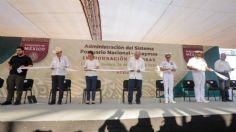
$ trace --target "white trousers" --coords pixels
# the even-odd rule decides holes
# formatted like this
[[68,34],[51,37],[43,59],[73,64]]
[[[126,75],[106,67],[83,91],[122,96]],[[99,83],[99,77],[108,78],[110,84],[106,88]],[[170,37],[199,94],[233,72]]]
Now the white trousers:
[[164,92],[165,100],[168,101],[172,101],[173,99],[173,94],[174,80],[174,75],[170,73],[171,74],[165,73],[164,72],[163,78],[164,88]]
[[205,76],[205,72],[203,71],[197,71],[192,72],[192,74],[195,87],[194,85],[194,87],[195,97],[197,102],[205,100],[205,83],[206,79]]

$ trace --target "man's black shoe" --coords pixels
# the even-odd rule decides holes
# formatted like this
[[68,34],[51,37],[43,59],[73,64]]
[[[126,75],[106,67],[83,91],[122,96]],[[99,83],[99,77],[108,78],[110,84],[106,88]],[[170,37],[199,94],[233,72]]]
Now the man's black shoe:
[[227,99],[227,102],[233,102],[233,100]]
[[11,105],[12,104],[11,101],[6,101],[1,104],[2,105]]
[[58,100],[58,105],[61,105],[62,104],[62,100]]
[[53,101],[47,104],[51,105],[54,105],[56,103]]
[[226,99],[222,99],[222,102],[227,102],[227,100]]
[[17,101],[13,104],[16,105],[20,105],[22,103],[19,101]]
[[129,102],[127,103],[131,105],[132,103],[133,102]]

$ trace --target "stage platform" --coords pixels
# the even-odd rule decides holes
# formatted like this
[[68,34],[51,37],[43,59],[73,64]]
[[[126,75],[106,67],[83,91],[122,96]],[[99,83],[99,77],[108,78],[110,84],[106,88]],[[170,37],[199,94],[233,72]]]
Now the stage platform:
[[35,131],[40,132],[96,132],[100,131],[119,132],[127,131],[136,132],[150,132],[154,131],[156,132],[160,131],[169,132],[181,132],[185,131],[192,132],[209,131],[236,132],[236,101],[232,102],[228,102],[212,101],[208,103],[184,102],[182,98],[176,98],[177,104],[169,104],[159,103],[159,100],[152,98],[142,98],[142,103],[129,105],[128,103],[123,104],[120,99],[104,99],[102,104],[97,103],[92,105],[81,104],[81,99],[73,98],[71,103],[60,105],[48,105],[46,99],[39,99],[39,103],[35,104],[24,104],[17,106],[12,105],[8,106],[0,106],[0,132],[31,132]]

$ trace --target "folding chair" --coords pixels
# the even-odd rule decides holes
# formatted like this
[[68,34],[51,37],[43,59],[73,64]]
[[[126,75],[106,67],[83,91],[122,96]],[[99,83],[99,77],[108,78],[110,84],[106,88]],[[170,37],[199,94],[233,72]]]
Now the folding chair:
[[[64,93],[66,90],[66,100],[65,104],[67,104],[68,96],[70,94],[69,98],[70,96],[70,104],[71,102],[71,80],[69,79],[65,79],[64,82],[64,86],[63,84],[64,88]],[[52,92],[52,88],[50,91],[48,102],[48,104],[51,100]],[[61,90],[58,88],[57,87],[56,92],[59,92]]]
[[159,98],[160,103],[161,101],[161,92],[164,92],[164,85],[163,80],[156,80],[156,98]]
[[185,102],[186,92],[188,92],[187,97],[189,97],[189,101],[191,102],[190,96],[191,97],[189,93],[194,91],[194,84],[193,80],[185,80],[182,82],[182,86],[184,91],[183,96],[184,94],[184,100]]
[[216,102],[216,96],[215,92],[218,91],[220,91],[220,89],[216,81],[214,80],[207,80],[206,82],[208,90],[208,101],[210,96],[210,91],[212,91],[214,96]]
[[[123,89],[122,98],[122,102],[125,103],[125,92],[128,92],[128,81],[130,80],[124,80],[123,83]],[[137,87],[136,89],[137,85],[136,87],[136,80],[135,83],[133,91],[135,92],[136,91],[137,93]]]
[[[96,87],[96,92],[99,92],[100,94],[100,105],[102,102],[102,95],[101,82],[100,80],[97,80]],[[87,96],[87,89],[86,87],[83,91],[83,96],[82,103],[85,103]]]
[[232,100],[234,96],[233,95],[233,91],[236,90],[236,80],[230,80],[230,86],[232,89]]
[[[33,79],[24,79],[23,92],[25,92],[24,101],[24,105],[26,101],[26,98],[29,90],[31,97],[33,95],[32,92],[33,85],[34,81]],[[18,91],[16,90],[18,89],[14,88],[14,92]],[[13,99],[14,101],[14,97],[13,95]]]

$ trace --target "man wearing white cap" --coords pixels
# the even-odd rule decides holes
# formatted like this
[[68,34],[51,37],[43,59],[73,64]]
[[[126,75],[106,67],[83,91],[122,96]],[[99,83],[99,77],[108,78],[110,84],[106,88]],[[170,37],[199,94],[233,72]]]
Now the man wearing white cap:
[[143,74],[142,74],[145,70],[145,64],[144,60],[139,56],[141,56],[141,52],[139,51],[135,51],[134,56],[135,57],[131,57],[128,63],[129,76],[128,87],[128,103],[131,104],[132,104],[133,96],[133,91],[136,85],[137,90],[136,99],[136,104],[140,104],[141,102],[140,97],[141,99],[142,93],[142,86]]
[[59,89],[59,93],[58,104],[61,105],[62,103],[63,94],[64,90],[63,84],[64,84],[66,69],[67,68],[69,67],[69,62],[66,56],[62,55],[62,49],[60,47],[56,47],[53,52],[53,53],[57,55],[53,58],[53,59],[50,66],[52,70],[52,100],[48,103],[51,105],[55,104],[56,100],[56,91],[58,87]]
[[[225,76],[229,78],[230,78],[229,73],[229,72],[233,71],[233,70],[227,61],[225,61],[226,57],[226,55],[227,54],[223,53],[220,55],[220,59],[215,62],[214,67],[216,71]],[[232,101],[228,99],[227,96],[224,91],[229,88],[230,83],[229,80],[223,80],[222,78],[218,77],[220,85],[221,93],[222,97],[222,101]]]
[[207,70],[211,71],[210,70],[207,65],[207,64],[202,55],[202,51],[194,51],[194,57],[193,57],[188,61],[187,66],[188,69],[192,70],[192,74],[194,83],[194,90],[195,94],[196,102],[201,103],[201,102],[206,103],[210,102],[206,100],[205,99],[205,82],[206,80],[205,75],[205,71]]
[[163,73],[164,90],[165,102],[166,103],[176,103],[173,99],[173,95],[174,79],[174,72],[175,72],[177,67],[174,62],[171,61],[171,53],[166,53],[165,55],[165,59],[167,60],[162,61],[160,65],[160,69]]

